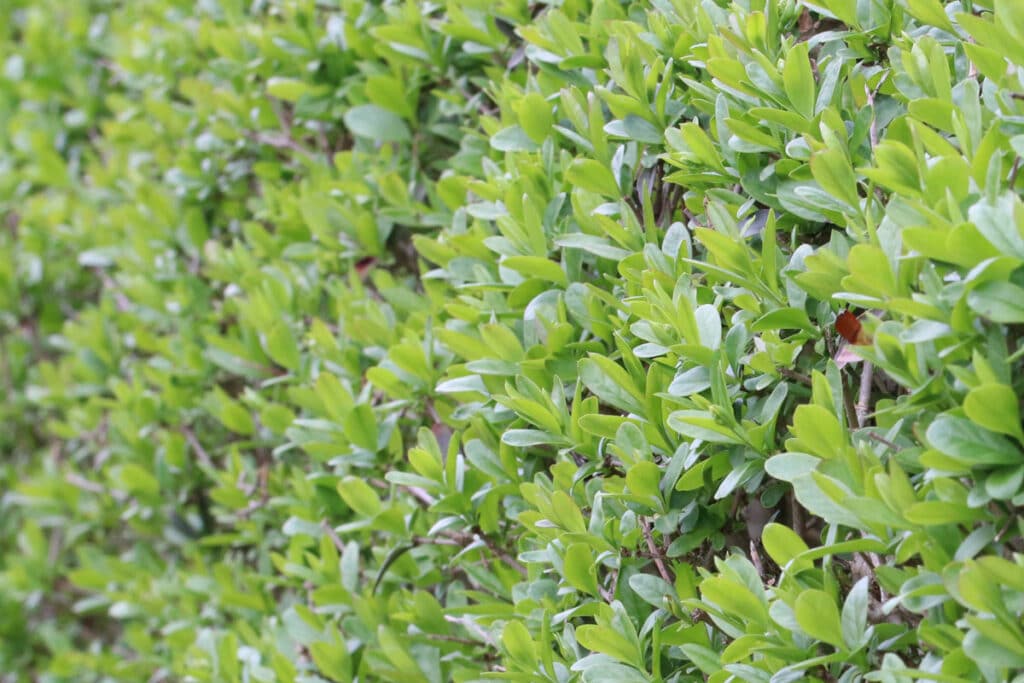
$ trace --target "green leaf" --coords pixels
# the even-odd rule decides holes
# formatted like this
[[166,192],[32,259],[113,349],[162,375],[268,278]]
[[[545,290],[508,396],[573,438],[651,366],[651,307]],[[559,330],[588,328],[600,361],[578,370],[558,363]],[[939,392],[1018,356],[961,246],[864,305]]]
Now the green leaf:
[[552,105],[541,94],[533,92],[526,95],[517,103],[517,112],[520,125],[530,139],[537,144],[542,144],[550,132],[553,124]]
[[690,661],[694,664],[705,674],[709,675],[714,674],[722,669],[720,654],[711,649],[694,643],[687,643],[680,646],[682,651]]
[[[808,550],[808,546],[798,534],[790,528],[784,525],[772,522],[766,525],[762,532],[762,543],[769,556],[781,567],[786,568],[792,560]],[[788,571],[795,573],[811,566],[810,562],[800,562],[788,567]]]
[[861,648],[866,642],[867,636],[866,632],[867,624],[869,577],[862,577],[850,590],[844,603],[841,615],[841,625],[843,641],[847,649],[852,651]]
[[795,109],[804,118],[809,119],[813,117],[816,98],[814,77],[808,55],[808,46],[806,42],[799,42],[788,53],[783,71],[783,79],[787,96]]
[[622,194],[614,177],[609,169],[598,161],[591,159],[577,159],[570,166],[566,172],[566,181],[573,186],[610,198],[619,198]]
[[239,434],[250,435],[255,431],[255,423],[249,410],[239,403],[230,399],[223,392],[219,392],[221,397],[218,402],[217,417],[227,428]]
[[372,487],[359,477],[348,475],[338,482],[337,487],[338,493],[348,506],[362,516],[371,518],[376,516],[380,513],[382,508],[380,500]]
[[714,576],[704,579],[700,586],[700,590],[703,601],[715,606],[730,618],[757,626],[763,626],[769,622],[768,610],[762,601],[753,593],[749,587],[731,579],[721,576]]
[[564,270],[560,264],[539,256],[509,256],[502,260],[501,265],[516,271],[529,277],[536,277],[563,287],[569,283]]
[[797,597],[794,610],[797,621],[803,631],[814,638],[839,648],[844,646],[843,634],[839,611],[832,597],[823,591],[815,589],[808,589],[802,591]]
[[644,415],[643,396],[635,386],[631,377],[622,367],[606,357],[598,354],[591,354],[590,357],[579,362],[579,375],[585,386],[602,401],[622,410],[639,415]]
[[593,596],[598,596],[598,588],[595,563],[592,551],[589,545],[584,543],[573,543],[566,549],[563,561],[563,571],[566,581],[576,589]]
[[625,664],[632,665],[637,665],[638,654],[627,639],[606,626],[594,625],[582,625],[576,629],[576,637],[579,643],[591,651],[606,654]]
[[991,281],[982,284],[971,290],[966,300],[971,309],[980,315],[998,323],[1019,323],[1024,322],[1024,289],[1009,282],[1001,281]]
[[272,77],[267,81],[266,90],[269,95],[287,102],[296,102],[305,95],[316,92],[315,87],[303,80],[290,78]]
[[504,129],[494,134],[490,140],[490,145],[493,149],[504,152],[515,152],[520,151],[529,152],[537,150],[538,146],[520,126],[514,126]]
[[160,491],[159,481],[149,472],[135,463],[126,463],[117,468],[117,478],[123,488],[134,495],[145,497],[156,497]]
[[803,309],[793,308],[780,308],[768,312],[753,322],[750,329],[754,332],[782,329],[799,329],[817,335],[817,329]]
[[1024,42],[1024,7],[1019,3],[1012,0],[995,0],[995,16],[1000,25],[1004,26],[1009,33],[1019,42]]
[[640,461],[628,468],[626,475],[626,482],[630,492],[646,500],[651,505],[661,509],[661,496],[659,485],[662,474],[661,468],[653,462],[647,461]]
[[318,641],[309,644],[309,650],[315,664],[320,673],[340,682],[347,682],[352,680],[351,671],[351,664],[346,643],[340,640],[333,642]]
[[426,679],[409,652],[409,648],[399,640],[393,631],[381,624],[376,632],[380,646],[380,651],[394,667],[403,674],[403,680],[418,683]]
[[922,23],[938,27],[950,33],[955,33],[956,31],[949,19],[940,0],[908,0],[908,9],[911,14]]
[[581,511],[569,494],[562,490],[556,490],[551,497],[551,502],[552,508],[556,517],[554,521],[566,530],[575,533],[585,533],[586,527]]
[[346,437],[355,445],[372,452],[376,451],[378,447],[378,437],[377,418],[373,411],[372,407],[366,404],[359,404],[344,418],[344,429]]
[[968,394],[964,402],[964,411],[973,422],[991,431],[1016,437],[1020,441],[1024,442],[1024,433],[1022,429],[1017,395],[1009,386],[1002,384],[986,384],[974,388]]
[[630,588],[644,601],[657,608],[664,608],[669,603],[675,600],[677,594],[675,588],[659,576],[641,573],[637,573],[630,576],[629,583]]
[[506,623],[502,635],[502,644],[513,660],[523,665],[532,666],[536,664],[536,652],[533,637],[522,621],[513,620]]
[[1024,668],[1024,656],[1016,653],[983,634],[978,629],[970,629],[963,641],[963,649],[966,654],[977,662],[996,669],[1019,669]]
[[275,363],[291,371],[299,370],[301,358],[297,341],[293,333],[285,323],[280,322],[271,328],[266,337],[266,352]]
[[999,465],[1019,465],[1024,454],[1005,438],[965,419],[945,414],[935,419],[927,429],[926,438],[932,446],[944,454],[968,466]]
[[343,119],[346,126],[354,135],[371,139],[380,142],[406,142],[410,140],[411,136],[408,125],[397,114],[376,105],[367,104],[354,107],[345,112]]
[[1016,467],[1011,466],[996,469],[989,473],[985,480],[985,491],[988,495],[997,500],[1011,500],[1019,493],[1024,482],[1024,464]]
[[842,201],[854,210],[859,207],[860,199],[857,190],[857,177],[851,164],[841,150],[833,146],[812,156],[810,162],[811,171],[814,177],[822,187],[834,197]]
[[828,459],[834,458],[846,448],[847,437],[839,421],[834,414],[820,405],[806,404],[798,407],[794,415],[793,433],[799,438],[786,443],[790,450],[806,452]]

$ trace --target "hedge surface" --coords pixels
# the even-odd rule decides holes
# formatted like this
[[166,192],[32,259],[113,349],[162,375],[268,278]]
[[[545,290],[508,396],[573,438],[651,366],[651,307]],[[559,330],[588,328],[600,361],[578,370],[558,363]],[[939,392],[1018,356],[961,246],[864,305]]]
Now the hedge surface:
[[1018,171],[1024,154],[1024,5],[1016,0],[560,0],[381,0],[10,0],[0,3],[0,419],[0,682],[551,682],[1024,681],[1024,440],[1020,412],[1024,350],[1024,208]]

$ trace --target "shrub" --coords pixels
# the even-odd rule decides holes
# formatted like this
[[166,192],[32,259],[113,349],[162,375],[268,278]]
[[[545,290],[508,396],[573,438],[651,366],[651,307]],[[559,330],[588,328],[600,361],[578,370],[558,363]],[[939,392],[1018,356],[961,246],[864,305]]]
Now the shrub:
[[0,105],[5,171],[0,190],[5,402],[4,516],[0,524],[0,667],[11,681],[695,681],[1020,681],[1024,663],[1024,453],[1020,412],[1024,269],[1024,211],[1019,192],[1024,9],[1011,0],[861,2],[776,0],[520,3],[255,1],[48,2],[5,3]]

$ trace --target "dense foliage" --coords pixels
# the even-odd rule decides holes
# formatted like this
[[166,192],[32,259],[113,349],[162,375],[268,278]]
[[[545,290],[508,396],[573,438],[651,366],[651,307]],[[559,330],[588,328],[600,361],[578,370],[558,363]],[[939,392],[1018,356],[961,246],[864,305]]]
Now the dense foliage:
[[[1020,412],[1024,350],[1024,210],[1019,173],[1024,147],[1024,4],[1014,0],[560,0],[381,0],[6,0],[0,4],[0,449],[0,681],[339,682],[508,680],[530,682],[1024,681],[1024,440]],[[860,315],[865,344],[846,345],[834,323],[844,309]]]

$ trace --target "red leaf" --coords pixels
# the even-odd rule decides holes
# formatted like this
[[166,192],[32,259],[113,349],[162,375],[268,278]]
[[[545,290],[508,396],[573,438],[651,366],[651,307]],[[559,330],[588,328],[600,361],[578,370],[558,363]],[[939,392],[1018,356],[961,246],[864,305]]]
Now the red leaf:
[[835,326],[837,331],[848,343],[856,345],[867,345],[872,342],[864,330],[860,320],[852,313],[847,310],[843,310],[836,318]]

